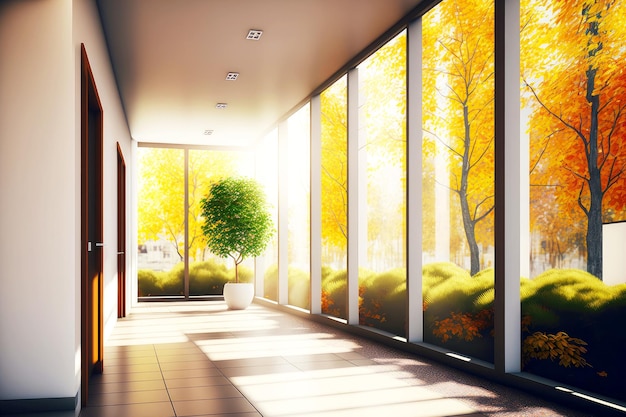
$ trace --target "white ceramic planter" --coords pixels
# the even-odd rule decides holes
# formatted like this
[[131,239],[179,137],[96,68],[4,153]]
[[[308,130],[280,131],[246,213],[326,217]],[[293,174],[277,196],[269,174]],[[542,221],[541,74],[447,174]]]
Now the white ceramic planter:
[[254,295],[254,287],[252,283],[226,283],[224,287],[223,293],[225,301],[229,309],[238,310],[246,309],[252,302]]

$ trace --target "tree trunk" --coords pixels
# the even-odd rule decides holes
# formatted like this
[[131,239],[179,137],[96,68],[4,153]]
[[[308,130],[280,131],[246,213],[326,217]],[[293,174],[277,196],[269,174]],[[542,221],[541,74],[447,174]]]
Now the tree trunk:
[[[590,195],[590,204],[587,213],[588,220],[587,225],[586,246],[587,244],[587,272],[602,280],[602,259],[603,255],[602,246],[602,207],[603,193],[601,181],[601,174],[598,164],[598,116],[600,104],[600,100],[598,95],[594,94],[595,86],[595,80],[597,69],[590,65],[587,71],[587,87],[586,98],[590,105],[590,128],[588,146],[586,154],[589,176],[588,182]],[[589,23],[587,34],[592,37],[598,34],[598,23],[594,21]],[[589,57],[593,56],[603,47],[600,43],[596,49],[589,51]]]
[[471,147],[469,117],[467,105],[464,104],[463,111],[465,131],[463,160],[462,162],[461,183],[458,192],[459,197],[465,234],[470,251],[470,273],[473,277],[480,269],[480,259],[479,248],[476,240],[475,231],[475,223],[471,216],[468,198],[468,189],[470,165],[470,145]]

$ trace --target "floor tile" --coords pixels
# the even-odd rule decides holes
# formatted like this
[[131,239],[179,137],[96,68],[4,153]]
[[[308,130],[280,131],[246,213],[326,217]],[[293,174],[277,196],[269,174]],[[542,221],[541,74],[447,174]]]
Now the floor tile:
[[210,377],[213,376],[222,376],[222,374],[217,368],[213,367],[204,367],[196,369],[178,369],[166,371],[163,371],[162,375],[166,382],[171,379],[182,378]]
[[155,361],[154,363],[132,363],[117,365],[113,365],[109,364],[104,366],[104,374],[128,373],[151,372],[159,372],[161,368],[160,369],[159,363]]
[[80,417],[177,417],[170,402],[163,402],[159,403],[131,404],[110,406],[94,407],[90,407],[84,408],[81,412]]
[[129,356],[123,355],[113,356],[105,354],[104,357],[104,365],[105,369],[109,366],[120,366],[130,364],[147,364],[158,363],[156,355],[154,353],[149,356]]
[[[533,397],[499,387],[410,355],[335,330],[320,324],[255,304],[245,311],[228,311],[223,302],[200,302],[141,303],[132,310],[128,318],[119,321],[105,347],[105,374],[92,377],[89,396],[92,406],[83,409],[80,417],[217,417],[449,417],[521,416],[588,417],[584,414],[556,408]],[[32,417],[74,417],[65,414]],[[516,404],[508,405],[514,397]]]
[[170,362],[160,363],[160,368],[164,373],[170,371],[195,370],[208,369],[212,369],[216,367],[213,363],[205,358],[200,361],[194,361]]
[[165,382],[161,379],[153,379],[155,380],[137,381],[126,381],[111,383],[93,383],[89,385],[89,391],[90,395],[94,395],[119,392],[147,391],[165,389]]
[[216,385],[230,385],[231,381],[223,376],[207,376],[209,377],[191,378],[181,378],[169,379],[166,381],[168,389],[176,388],[195,387],[204,387]]
[[139,381],[158,380],[162,380],[163,377],[161,371],[156,371],[152,372],[147,372],[125,373],[109,373],[98,375],[93,376],[90,381],[91,384],[104,383],[113,383],[129,381]]
[[172,401],[175,402],[179,401],[198,400],[229,398],[241,398],[242,396],[241,392],[231,384],[225,385],[199,386],[194,387],[168,388],[168,392]]
[[90,406],[120,405],[127,404],[152,403],[159,402],[166,402],[171,400],[166,389],[162,389],[160,390],[136,391],[130,391],[107,393],[102,393],[98,395],[90,397]]
[[209,361],[208,357],[200,351],[197,353],[189,353],[182,355],[167,355],[159,354],[158,358],[158,362],[161,364],[183,362],[196,362]]
[[185,401],[177,401],[173,402],[174,407],[177,417],[182,417],[204,415],[222,415],[232,413],[249,413],[258,411],[244,398],[228,398],[224,399],[205,400]]
[[290,364],[278,364],[276,365],[259,366],[249,367],[239,367],[225,368],[221,370],[224,376],[230,378],[240,376],[266,375],[273,374],[296,373],[301,371],[298,368]]

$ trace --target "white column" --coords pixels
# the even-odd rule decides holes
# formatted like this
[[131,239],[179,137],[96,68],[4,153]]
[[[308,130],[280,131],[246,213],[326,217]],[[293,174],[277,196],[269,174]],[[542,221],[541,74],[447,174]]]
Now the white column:
[[407,55],[407,151],[407,188],[408,198],[406,211],[407,215],[407,325],[407,342],[423,342],[422,275],[422,138],[423,134],[422,122],[422,23],[420,18],[408,26]]
[[348,324],[359,325],[358,291],[359,245],[359,214],[360,210],[359,203],[359,108],[358,95],[359,84],[358,69],[353,69],[348,72],[348,169],[348,242],[347,247],[348,251],[347,298],[347,316]]
[[523,264],[528,264],[528,249],[522,250],[522,236],[528,235],[528,143],[520,139],[520,116],[521,112],[520,95],[520,7],[519,0],[507,0],[502,2],[496,2],[496,31],[495,36],[496,66],[496,100],[495,104],[496,148],[496,228],[501,227],[501,232],[496,231],[496,273],[495,291],[496,297],[495,338],[495,368],[503,372],[518,372],[521,368],[521,342],[520,325],[521,321],[520,280]]
[[278,152],[279,156],[278,179],[278,298],[278,303],[284,305],[288,305],[288,247],[289,243],[288,232],[288,197],[287,193],[288,189],[288,125],[287,121],[281,121],[278,126]]
[[321,100],[319,94],[311,98],[310,105],[310,314],[321,314],[321,312],[321,227]]

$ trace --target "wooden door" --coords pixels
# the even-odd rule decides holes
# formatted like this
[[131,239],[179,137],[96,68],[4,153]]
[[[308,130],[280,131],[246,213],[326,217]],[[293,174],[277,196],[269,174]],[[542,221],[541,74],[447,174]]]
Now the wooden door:
[[81,395],[82,407],[88,404],[89,378],[94,373],[102,373],[103,369],[103,193],[103,112],[84,45],[81,48],[81,192],[81,360]]
[[117,281],[118,285],[117,312],[118,319],[126,316],[126,165],[122,151],[118,142],[117,147],[117,203],[117,251],[118,277]]

